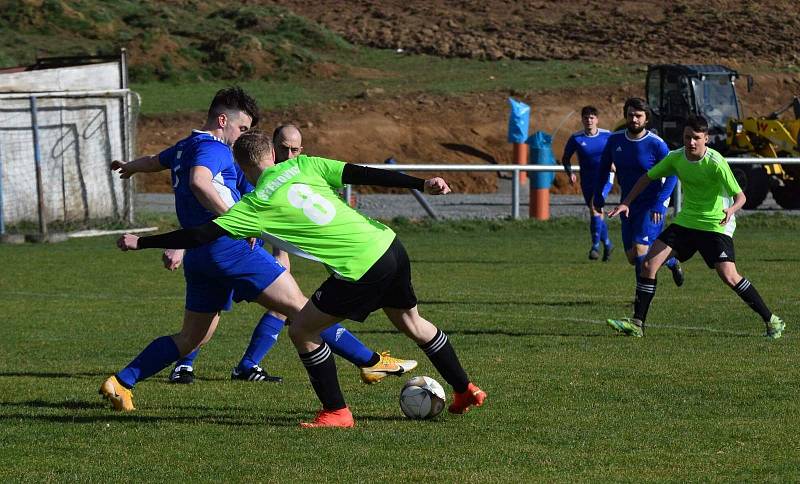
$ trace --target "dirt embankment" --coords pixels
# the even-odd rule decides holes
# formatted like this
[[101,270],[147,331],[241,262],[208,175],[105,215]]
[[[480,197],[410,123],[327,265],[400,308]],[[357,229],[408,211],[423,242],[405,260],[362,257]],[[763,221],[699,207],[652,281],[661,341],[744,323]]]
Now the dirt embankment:
[[[800,20],[796,2],[740,2],[717,0],[703,2],[503,1],[470,0],[438,2],[415,0],[378,2],[334,0],[310,0],[302,2],[276,1],[298,14],[318,21],[354,43],[445,56],[459,56],[488,59],[584,59],[599,62],[651,62],[755,64],[785,67],[800,65]],[[380,163],[392,156],[400,163],[505,164],[512,162],[511,147],[506,141],[508,115],[507,93],[498,92],[449,98],[421,95],[414,97],[375,96],[331,105],[267,113],[262,125],[268,131],[280,122],[293,122],[303,129],[306,153],[361,163]],[[542,130],[554,134],[553,149],[558,158],[568,135],[581,128],[576,109],[591,103],[601,110],[601,126],[611,129],[620,118],[625,97],[644,94],[644,71],[638,85],[570,90],[542,93],[532,90],[515,95],[532,106],[531,131]],[[756,76],[755,89],[749,94],[739,85],[746,115],[765,115],[800,93],[800,73]],[[154,153],[187,135],[190,129],[202,125],[202,114],[140,120],[138,153]],[[497,188],[497,176],[493,173],[447,173],[456,190],[464,192],[491,192]],[[170,191],[169,178],[162,174],[141,179],[140,188],[150,191]],[[574,191],[560,175],[556,180],[556,191]]]

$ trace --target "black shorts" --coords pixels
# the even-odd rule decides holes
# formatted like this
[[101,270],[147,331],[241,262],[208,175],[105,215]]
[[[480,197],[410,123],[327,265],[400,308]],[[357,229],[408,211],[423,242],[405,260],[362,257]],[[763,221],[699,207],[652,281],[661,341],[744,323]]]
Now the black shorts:
[[692,257],[698,250],[709,268],[714,268],[716,263],[725,262],[735,262],[735,254],[733,240],[730,236],[720,233],[687,228],[673,223],[658,236],[660,240],[675,251],[677,259],[682,262]]
[[321,311],[330,315],[362,322],[375,310],[383,308],[411,309],[417,305],[417,299],[411,281],[411,271],[410,262],[405,249],[397,237],[388,249],[358,281],[346,281],[331,275],[311,297],[312,302]]

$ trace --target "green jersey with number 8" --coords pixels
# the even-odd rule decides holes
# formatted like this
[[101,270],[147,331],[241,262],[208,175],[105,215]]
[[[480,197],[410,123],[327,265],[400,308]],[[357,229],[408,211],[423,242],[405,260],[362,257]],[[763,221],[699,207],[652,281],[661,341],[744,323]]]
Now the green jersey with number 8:
[[350,207],[341,199],[336,190],[342,187],[342,174],[345,162],[301,155],[265,170],[259,178],[254,191],[246,195],[226,213],[213,221],[236,238],[261,237],[274,246],[288,252],[321,262],[341,278],[356,281],[387,251],[396,234],[388,227],[361,214]]

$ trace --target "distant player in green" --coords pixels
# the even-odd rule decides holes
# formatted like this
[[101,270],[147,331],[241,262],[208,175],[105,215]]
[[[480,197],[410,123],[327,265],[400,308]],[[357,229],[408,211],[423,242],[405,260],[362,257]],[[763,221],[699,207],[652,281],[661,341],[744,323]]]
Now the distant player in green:
[[189,248],[226,235],[236,238],[260,236],[276,248],[323,263],[331,275],[314,293],[310,300],[300,307],[290,302],[300,298],[287,298],[274,308],[290,318],[289,334],[309,375],[313,387],[323,407],[312,422],[301,423],[305,427],[352,427],[354,422],[340,389],[331,350],[319,337],[321,331],[344,318],[362,322],[375,310],[382,309],[396,327],[416,342],[454,391],[454,399],[449,408],[450,412],[460,414],[484,402],[487,394],[470,381],[445,333],[418,314],[416,297],[411,281],[410,261],[403,246],[390,228],[355,211],[342,201],[336,190],[346,184],[366,184],[423,190],[434,195],[449,193],[450,189],[444,180],[437,177],[425,180],[395,172],[302,155],[278,164],[274,164],[274,151],[269,135],[254,130],[244,134],[234,146],[235,159],[255,188],[225,214],[202,226],[144,238],[126,234],[118,240],[118,246],[125,251],[146,248]]
[[753,284],[736,270],[734,246],[732,236],[735,229],[735,212],[744,205],[746,198],[734,177],[726,160],[720,153],[708,147],[708,122],[701,116],[690,116],[687,120],[683,135],[684,147],[671,152],[639,179],[625,199],[609,213],[610,217],[628,213],[630,205],[651,181],[676,174],[682,185],[684,197],[683,207],[669,227],[661,233],[649,250],[637,282],[633,319],[607,320],[611,327],[629,336],[642,337],[649,306],[655,294],[657,271],[673,253],[681,262],[687,260],[699,251],[708,267],[715,269],[722,280],[738,294],[764,320],[766,327],[765,337],[779,339],[785,327],[784,322],[767,307]]

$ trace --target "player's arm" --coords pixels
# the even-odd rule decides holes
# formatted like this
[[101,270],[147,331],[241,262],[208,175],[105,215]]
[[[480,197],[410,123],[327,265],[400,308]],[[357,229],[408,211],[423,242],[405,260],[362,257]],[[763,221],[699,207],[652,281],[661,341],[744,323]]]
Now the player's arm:
[[722,179],[722,183],[728,193],[734,193],[733,198],[734,203],[729,207],[723,210],[726,216],[720,221],[720,225],[726,225],[738,210],[742,208],[746,202],[746,197],[735,178],[729,166],[725,160],[717,165]]
[[434,195],[442,195],[452,192],[445,180],[439,177],[427,179],[422,179],[394,171],[379,169],[348,163],[343,168],[341,179],[343,184],[360,185],[371,185],[398,188],[406,188],[419,190]]
[[131,234],[125,234],[118,239],[117,244],[118,248],[124,251],[151,248],[178,249],[189,249],[198,247],[213,241],[223,236],[231,235],[228,231],[212,221],[200,226],[187,229],[182,229],[162,234],[151,236],[141,237]]
[[613,162],[611,143],[607,142],[601,156],[597,178],[595,181],[594,193],[592,201],[594,209],[599,211],[605,204],[605,197],[603,193],[605,182],[610,175]]
[[624,200],[620,202],[620,204],[608,213],[608,217],[613,217],[621,213],[627,216],[629,212],[629,208],[631,204],[647,187],[652,181],[646,172],[638,179]]
[[290,271],[290,264],[291,266],[289,255],[287,252],[280,249],[274,246],[272,254],[275,259],[288,271]]
[[113,171],[118,171],[121,179],[127,179],[133,176],[134,174],[144,172],[159,172],[168,168],[160,163],[158,155],[147,155],[128,162],[117,160],[112,161],[109,168]]
[[193,166],[190,171],[189,182],[190,189],[198,201],[202,206],[216,215],[221,215],[228,211],[229,207],[222,199],[217,191],[213,188],[213,176],[211,170],[204,166]]
[[576,144],[572,135],[565,145],[564,152],[562,156],[561,162],[569,179],[570,184],[574,184],[576,180],[576,176],[572,171],[571,159],[576,149]]
[[746,202],[746,197],[743,191],[741,191],[733,196],[734,203],[730,207],[723,209],[725,216],[720,222],[720,225],[726,225],[738,210],[741,209]]

